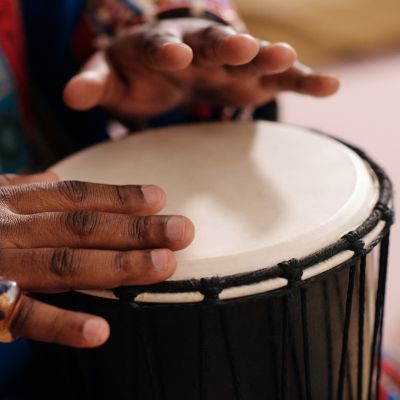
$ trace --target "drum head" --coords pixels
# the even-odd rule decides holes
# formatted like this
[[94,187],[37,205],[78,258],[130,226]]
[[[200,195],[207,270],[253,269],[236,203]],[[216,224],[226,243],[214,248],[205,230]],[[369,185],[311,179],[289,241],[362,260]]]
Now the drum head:
[[216,276],[223,276],[252,271],[274,265],[284,260],[303,257],[336,241],[344,234],[358,226],[367,218],[377,201],[378,185],[375,177],[368,166],[357,154],[336,140],[300,127],[267,122],[251,123],[221,123],[189,125],[149,131],[129,136],[123,140],[101,144],[72,156],[51,168],[64,180],[78,180],[114,184],[157,184],[167,192],[167,205],[162,214],[181,214],[191,218],[196,228],[196,238],[188,248],[178,253],[178,268],[171,280],[182,280]]

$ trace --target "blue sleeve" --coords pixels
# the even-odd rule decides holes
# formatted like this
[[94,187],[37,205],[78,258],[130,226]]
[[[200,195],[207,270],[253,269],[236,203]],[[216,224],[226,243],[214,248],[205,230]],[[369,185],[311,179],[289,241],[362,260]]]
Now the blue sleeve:
[[43,102],[43,108],[49,111],[52,121],[52,125],[57,127],[57,140],[65,152],[69,153],[108,138],[105,128],[107,120],[107,115],[98,109],[83,113],[70,110],[62,103],[62,91],[65,84],[81,66],[74,59],[71,47],[71,38],[79,20],[85,4],[84,0],[21,0],[24,22],[26,33],[29,71],[35,95],[35,101]]

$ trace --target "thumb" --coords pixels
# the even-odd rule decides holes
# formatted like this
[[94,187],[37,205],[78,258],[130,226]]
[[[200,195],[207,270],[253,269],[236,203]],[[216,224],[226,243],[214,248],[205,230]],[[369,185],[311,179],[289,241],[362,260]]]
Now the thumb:
[[0,175],[0,186],[7,186],[27,184],[45,182],[50,182],[58,180],[58,176],[53,172],[45,172],[36,174],[24,175],[20,175],[6,174]]
[[106,92],[106,87],[108,87],[111,80],[115,78],[114,74],[102,51],[99,51],[86,63],[80,72],[69,80],[64,89],[63,98],[66,105],[73,109],[81,111],[87,110],[97,106],[103,102]]

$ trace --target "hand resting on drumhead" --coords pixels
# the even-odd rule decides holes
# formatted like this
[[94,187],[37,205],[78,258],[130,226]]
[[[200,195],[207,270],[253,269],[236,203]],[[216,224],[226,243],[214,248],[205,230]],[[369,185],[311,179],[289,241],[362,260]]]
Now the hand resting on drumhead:
[[[30,176],[14,176],[0,175],[0,277],[17,282],[24,292],[57,292],[78,289],[103,289],[126,285],[149,284],[165,280],[175,271],[176,261],[173,251],[186,247],[193,240],[194,230],[192,223],[186,217],[153,215],[164,207],[165,193],[157,186],[117,186],[78,182],[60,182],[53,173],[46,173]],[[109,327],[104,319],[87,314],[65,311],[24,296],[12,323],[11,331],[14,335],[77,347],[96,347],[105,342],[109,335]]]
[[166,111],[178,105],[200,101],[218,105],[243,107],[261,105],[275,98],[279,92],[288,90],[319,97],[331,95],[339,88],[339,82],[335,77],[319,74],[298,62],[295,50],[286,43],[271,43],[257,39],[250,35],[236,32],[233,28],[216,22],[200,18],[178,18],[161,20],[154,23],[134,27],[120,37],[112,40],[107,48],[96,53],[87,63],[80,72],[69,81],[64,90],[64,99],[68,106],[77,110],[86,110],[96,106],[102,106],[116,115],[124,118],[137,117],[150,117]]

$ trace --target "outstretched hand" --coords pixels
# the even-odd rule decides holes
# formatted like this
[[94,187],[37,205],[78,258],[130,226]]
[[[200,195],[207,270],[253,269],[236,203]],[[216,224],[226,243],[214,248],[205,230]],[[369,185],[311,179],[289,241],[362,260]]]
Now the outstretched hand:
[[290,91],[319,97],[331,95],[339,88],[339,82],[334,76],[319,74],[298,62],[295,50],[287,44],[278,42],[274,44],[259,40],[248,34],[239,34],[232,28],[219,23],[199,18],[183,18],[163,20],[133,28],[123,36],[114,40],[106,50],[97,52],[88,62],[79,73],[70,80],[64,89],[64,98],[67,105],[76,110],[87,110],[96,106],[101,106],[120,117],[151,117],[184,103],[207,102],[212,104],[243,107],[260,105],[275,98],[280,91]]

